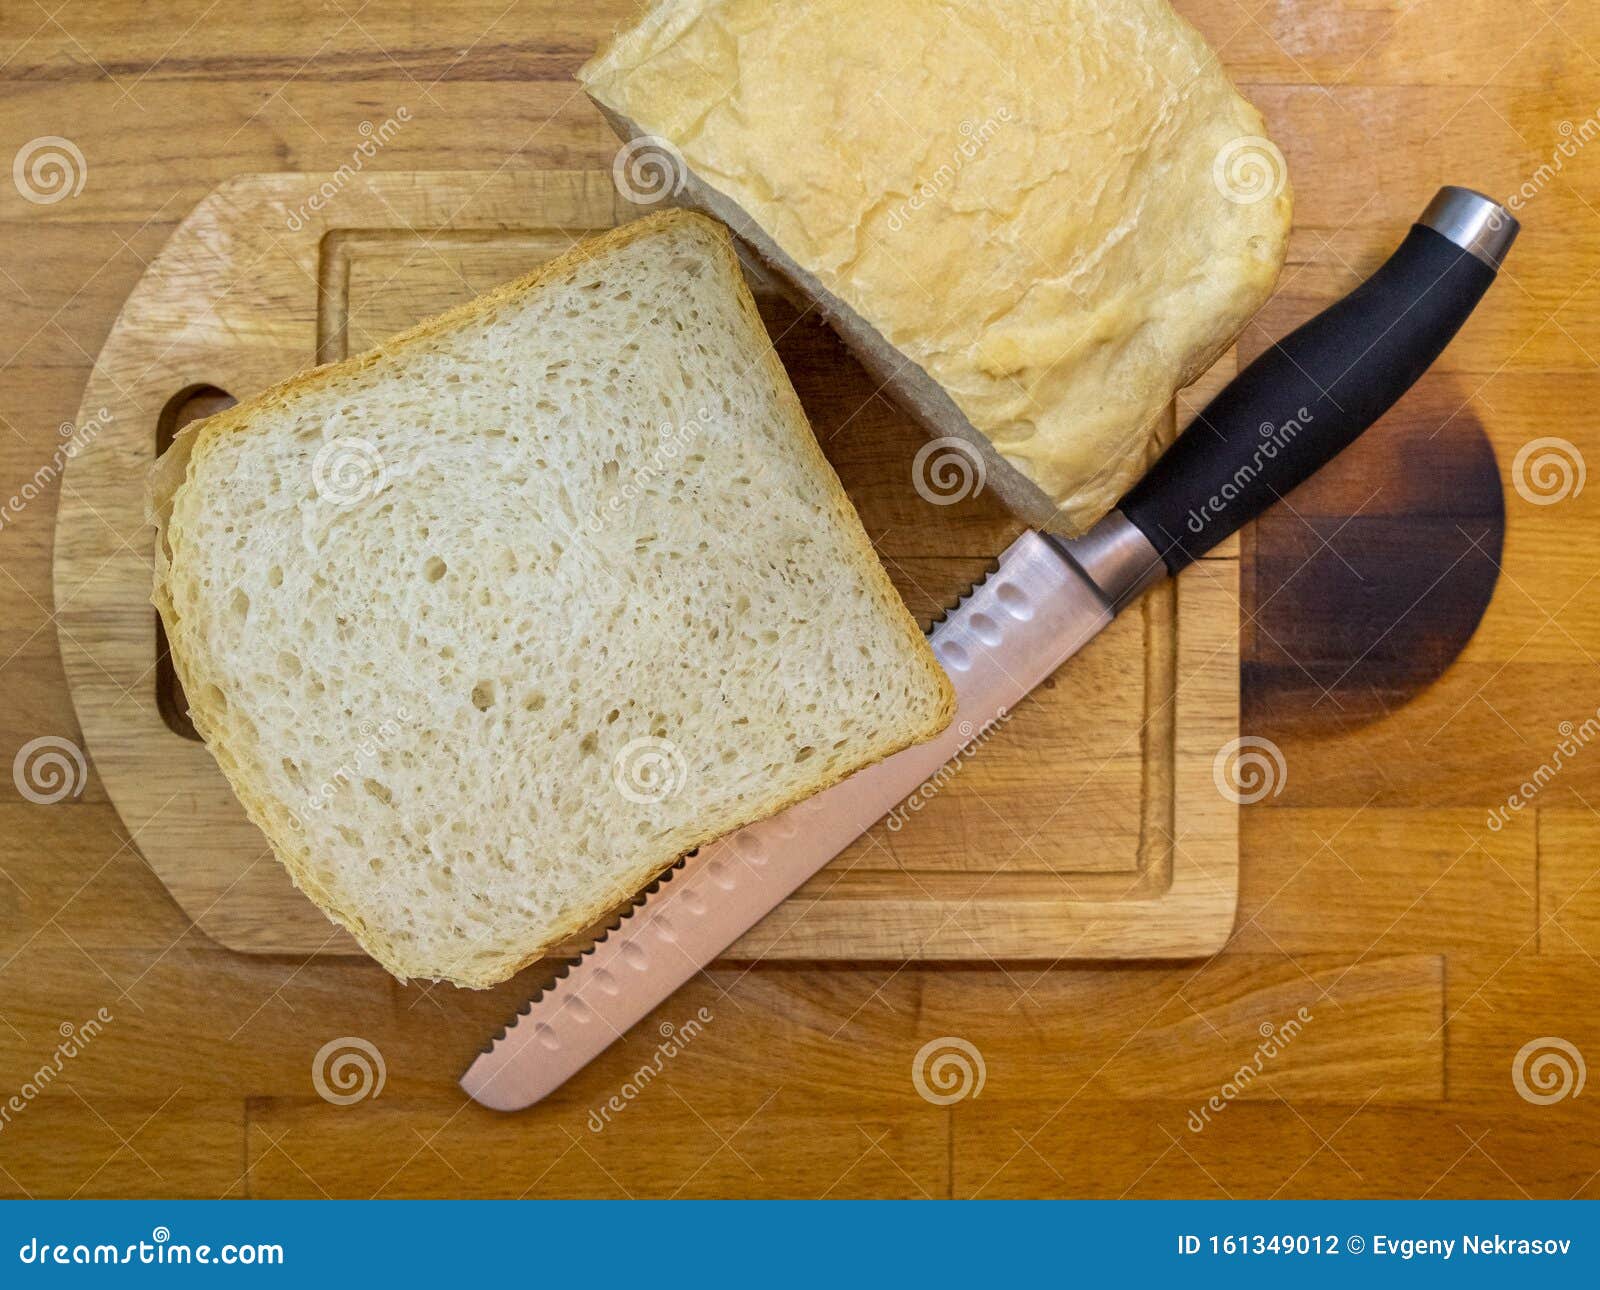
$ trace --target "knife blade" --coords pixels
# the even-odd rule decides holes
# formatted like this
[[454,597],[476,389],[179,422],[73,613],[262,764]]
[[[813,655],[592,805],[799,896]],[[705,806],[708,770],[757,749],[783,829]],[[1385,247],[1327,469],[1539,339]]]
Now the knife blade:
[[1434,197],[1395,254],[1356,290],[1268,349],[1207,405],[1155,466],[1090,533],[1073,541],[1027,531],[931,634],[930,645],[956,688],[959,709],[945,734],[867,769],[799,805],[701,849],[668,876],[505,1028],[460,1080],[469,1096],[494,1109],[517,1110],[545,1097],[701,969],[894,806],[980,741],[1030,690],[1086,644],[1149,585],[1179,571],[1303,482],[1375,422],[1428,368],[1486,293],[1520,226],[1505,208],[1468,189],[1447,186]]
[[1100,632],[1138,580],[1165,573],[1154,549],[1125,521],[1073,544],[1028,530],[1003,553],[995,570],[970,590],[931,632],[930,645],[957,690],[957,714],[942,735],[892,756],[796,806],[702,848],[685,861],[517,1018],[465,1074],[461,1085],[475,1100],[499,1110],[518,1109],[542,1098],[591,1060],[910,794],[986,737],[1032,689]]

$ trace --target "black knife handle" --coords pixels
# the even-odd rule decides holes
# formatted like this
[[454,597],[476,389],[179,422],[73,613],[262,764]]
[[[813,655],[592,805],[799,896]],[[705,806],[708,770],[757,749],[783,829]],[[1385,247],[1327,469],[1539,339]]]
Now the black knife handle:
[[1215,397],[1118,507],[1161,555],[1168,571],[1174,574],[1260,514],[1317,471],[1384,414],[1436,359],[1486,292],[1519,226],[1506,209],[1468,189],[1443,188],[1392,256],[1365,283],[1264,352]]

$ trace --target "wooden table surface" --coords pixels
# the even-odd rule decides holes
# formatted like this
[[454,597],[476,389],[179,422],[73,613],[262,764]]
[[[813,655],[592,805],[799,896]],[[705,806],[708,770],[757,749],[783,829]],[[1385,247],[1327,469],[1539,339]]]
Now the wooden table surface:
[[[544,1107],[506,1118],[465,1103],[454,1080],[527,983],[481,994],[398,984],[366,962],[243,958],[214,947],[190,927],[145,864],[91,771],[79,795],[42,805],[0,776],[0,1194],[107,1196],[633,1195],[1590,1196],[1600,1194],[1596,1089],[1574,1090],[1584,1059],[1600,1060],[1600,820],[1600,663],[1600,486],[1581,488],[1583,456],[1600,452],[1600,142],[1600,8],[1571,0],[1182,0],[1283,144],[1297,188],[1296,233],[1280,292],[1240,344],[1245,357],[1374,268],[1440,182],[1464,183],[1517,202],[1525,230],[1499,285],[1440,363],[1370,439],[1245,540],[1243,729],[1282,751],[1275,794],[1244,809],[1241,909],[1235,937],[1214,960],[1167,965],[724,963],[702,976]],[[628,2],[263,0],[165,5],[8,0],[0,10],[0,144],[9,157],[52,135],[72,142],[82,189],[43,203],[25,164],[0,196],[0,502],[0,727],[6,761],[41,736],[80,740],[60,663],[50,584],[52,525],[61,486],[49,466],[119,305],[174,225],[212,186],[242,171],[338,169],[376,123],[405,107],[410,118],[369,165],[399,169],[607,166],[615,143],[570,78],[599,35],[632,12]],[[354,1037],[381,1055],[384,1084],[348,1106],[313,1074],[324,1045]],[[955,1039],[982,1061],[982,1089],[945,1104],[913,1068],[924,1046]],[[684,1038],[653,1075],[667,1027]]]

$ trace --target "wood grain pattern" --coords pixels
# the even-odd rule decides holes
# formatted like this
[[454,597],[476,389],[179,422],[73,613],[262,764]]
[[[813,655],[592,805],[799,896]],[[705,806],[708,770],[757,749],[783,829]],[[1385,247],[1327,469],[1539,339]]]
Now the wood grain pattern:
[[[963,1107],[952,1117],[957,1171],[952,1194],[966,1198],[1085,1196],[1100,1198],[1194,1197],[1208,1199],[1301,1197],[1459,1199],[1490,1197],[1593,1198],[1600,1194],[1600,1149],[1582,1127],[1588,1122],[1577,1108],[1533,1108],[1521,1103],[1509,1115],[1468,1104],[1400,1108],[1374,1104],[1322,1107],[1285,1103],[1276,1105],[1236,1104],[1197,1134],[1168,1127],[1184,1123],[1189,1108],[1182,1104],[1137,1109],[1093,1103],[1076,1104],[1070,1115],[996,1105]],[[1565,1135],[1569,1144],[1552,1155],[1551,1143]],[[1086,1154],[1096,1161],[1096,1171],[1083,1169]]]
[[[464,1107],[452,1081],[516,996],[397,986],[367,963],[229,954],[196,930],[129,842],[93,766],[79,796],[41,807],[0,781],[0,1093],[10,1096],[54,1054],[61,1027],[108,1007],[116,1020],[0,1129],[0,1193],[7,1195],[739,1194],[1600,1196],[1600,1154],[1589,1099],[1536,1106],[1516,1094],[1512,1062],[1528,1042],[1555,1035],[1598,1061],[1600,750],[1581,750],[1498,832],[1486,822],[1600,703],[1600,491],[1538,506],[1515,489],[1510,467],[1525,443],[1558,435],[1597,461],[1600,370],[1600,149],[1557,150],[1600,106],[1600,7],[1573,0],[1178,0],[1267,119],[1296,183],[1296,232],[1279,294],[1240,341],[1246,359],[1376,266],[1439,182],[1520,194],[1525,230],[1500,283],[1433,370],[1349,461],[1290,501],[1358,571],[1382,555],[1381,526],[1355,545],[1337,525],[1354,514],[1391,521],[1475,481],[1483,442],[1500,467],[1505,539],[1487,612],[1456,663],[1410,697],[1379,671],[1385,707],[1347,724],[1308,719],[1287,678],[1309,646],[1315,667],[1357,665],[1343,605],[1388,626],[1348,572],[1327,605],[1306,594],[1294,517],[1266,523],[1242,542],[1243,731],[1278,743],[1289,771],[1281,792],[1241,812],[1241,920],[1215,961],[1165,964],[741,962],[705,974],[549,1105],[509,1119]],[[59,444],[122,305],[185,213],[217,186],[244,172],[337,170],[360,141],[359,123],[414,113],[371,171],[605,169],[616,144],[569,79],[601,34],[634,12],[633,0],[467,0],[447,6],[401,0],[343,15],[314,0],[223,0],[210,10],[100,5],[0,6],[0,117],[8,150],[43,135],[72,137],[89,168],[79,196],[38,206],[0,182],[0,503],[18,494]],[[0,757],[45,734],[78,740],[49,577],[55,512],[72,490],[51,481],[0,526]],[[387,1063],[382,1094],[346,1108],[323,1103],[311,1080],[317,1051],[340,1036],[367,1036]],[[911,1064],[923,1045],[949,1035],[975,1042],[988,1067],[982,1094],[939,1108],[915,1093]],[[1250,1029],[1305,1005],[1316,1020],[1196,1134],[1186,1117],[1257,1051]],[[716,1019],[599,1134],[586,1121],[654,1054],[663,1022],[679,1026],[703,1005]],[[975,503],[948,555],[953,582],[998,546],[1003,517]],[[931,593],[937,576],[908,512],[873,537]],[[864,455],[846,483],[886,508],[907,495],[892,466]],[[1333,641],[1273,616],[1287,596],[1336,626]],[[862,440],[893,430],[892,414],[875,403],[860,415]],[[939,865],[956,882],[966,853],[952,846]],[[814,416],[829,396],[820,380],[802,391]],[[960,827],[987,843],[976,802]],[[1416,453],[1438,479],[1408,478]]]
[[[103,426],[66,467],[56,532],[56,623],[89,752],[144,857],[207,936],[230,949],[267,954],[352,953],[352,939],[295,891],[192,733],[148,603],[153,536],[143,520],[143,464],[183,417],[250,395],[315,358],[335,362],[557,256],[585,234],[642,213],[619,198],[606,171],[242,176],[218,188],[187,218],[135,288],[90,377],[77,421]],[[1222,554],[1175,587],[1162,587],[1026,702],[904,829],[882,822],[731,950],[736,957],[818,958],[1171,957],[1215,951],[1230,933],[1237,880],[1236,808],[1212,784],[1213,756],[1237,732],[1237,560]],[[921,434],[882,398],[833,336],[783,300],[756,268],[750,270],[767,326],[896,584],[929,616],[953,602],[1019,528],[981,493],[947,508],[928,502],[911,487]]]

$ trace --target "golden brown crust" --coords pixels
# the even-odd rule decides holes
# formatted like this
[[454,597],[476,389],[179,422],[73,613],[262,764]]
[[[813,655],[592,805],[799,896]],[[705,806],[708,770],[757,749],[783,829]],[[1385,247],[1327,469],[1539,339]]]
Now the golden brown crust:
[[[431,970],[406,961],[383,935],[341,904],[316,878],[275,796],[257,789],[248,773],[228,754],[219,717],[206,702],[207,658],[179,627],[165,583],[171,566],[167,531],[175,499],[188,480],[196,462],[221,435],[248,430],[255,416],[404,352],[409,346],[453,328],[564,273],[574,265],[674,224],[693,224],[710,234],[736,289],[743,319],[762,345],[767,377],[781,390],[790,425],[820,479],[825,479],[831,508],[845,530],[859,535],[857,574],[882,610],[896,621],[911,653],[923,663],[925,678],[944,698],[937,716],[873,762],[934,735],[947,726],[955,711],[954,691],[872,549],[854,509],[817,442],[748,291],[731,239],[722,224],[687,210],[662,211],[592,238],[529,274],[403,332],[364,354],[303,372],[186,430],[150,471],[150,517],[157,530],[156,576],[152,599],[166,624],[175,670],[190,700],[192,719],[252,821],[262,830],[292,879],[334,921],[349,930],[376,960],[402,981]],[[847,777],[828,773],[788,797],[775,808],[753,811],[730,828],[706,832],[680,851],[636,870],[614,892],[600,893],[539,945],[528,948],[521,958],[481,972],[466,969],[433,977],[473,988],[491,987],[544,956],[553,946],[583,931],[697,848],[795,804]]]

